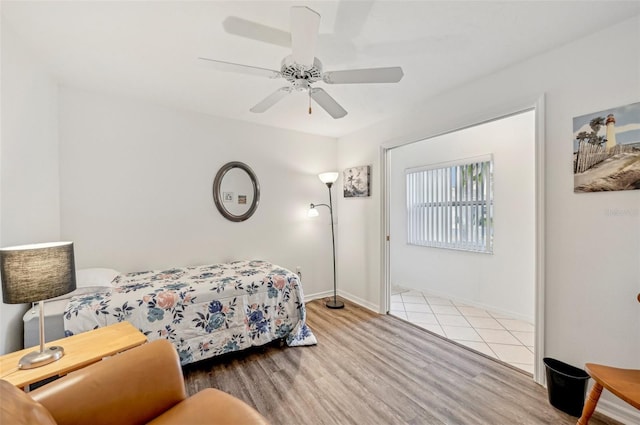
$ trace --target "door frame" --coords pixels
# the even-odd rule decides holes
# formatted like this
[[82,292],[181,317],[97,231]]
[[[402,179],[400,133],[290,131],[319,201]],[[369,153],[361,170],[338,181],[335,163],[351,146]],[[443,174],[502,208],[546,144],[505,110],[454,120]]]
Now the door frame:
[[535,328],[534,355],[534,381],[541,385],[545,385],[545,377],[543,360],[544,356],[544,341],[545,317],[544,313],[545,289],[545,139],[545,96],[543,94],[533,98],[526,99],[488,111],[484,111],[473,120],[459,123],[455,128],[407,141],[398,141],[380,145],[380,162],[381,166],[380,183],[382,200],[381,205],[381,264],[380,313],[388,314],[390,307],[390,244],[389,183],[390,175],[388,155],[390,150],[396,148],[457,131],[531,110],[535,112],[534,161],[535,240],[534,265],[535,274],[534,281],[535,289],[534,324]]

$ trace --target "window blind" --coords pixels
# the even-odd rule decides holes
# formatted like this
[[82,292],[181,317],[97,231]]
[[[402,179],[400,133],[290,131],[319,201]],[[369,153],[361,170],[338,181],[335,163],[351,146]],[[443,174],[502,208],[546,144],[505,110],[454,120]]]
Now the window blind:
[[407,220],[408,243],[414,245],[492,253],[493,249],[493,195],[492,191],[493,171],[493,161],[490,155],[445,166],[438,165],[406,169],[406,180]]

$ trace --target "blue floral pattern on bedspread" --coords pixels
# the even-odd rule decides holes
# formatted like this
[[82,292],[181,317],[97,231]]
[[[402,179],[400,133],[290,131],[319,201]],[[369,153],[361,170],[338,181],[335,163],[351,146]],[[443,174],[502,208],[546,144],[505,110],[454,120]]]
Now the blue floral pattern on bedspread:
[[73,297],[64,312],[65,334],[70,335],[123,321],[129,321],[151,340],[166,338],[175,345],[183,365],[222,354],[264,344],[277,339],[284,339],[289,346],[313,345],[318,342],[306,323],[306,312],[302,289],[297,274],[266,261],[254,260],[156,271],[140,272],[118,275],[114,281],[116,286],[109,291]]

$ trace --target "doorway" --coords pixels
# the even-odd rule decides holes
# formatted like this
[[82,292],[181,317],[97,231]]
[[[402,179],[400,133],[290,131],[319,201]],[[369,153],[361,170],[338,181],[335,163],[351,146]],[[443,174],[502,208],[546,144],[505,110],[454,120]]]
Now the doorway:
[[[537,106],[528,108],[475,125],[383,150],[385,212],[386,241],[385,248],[387,312],[472,349],[530,373],[540,382],[542,338],[542,297],[541,256],[539,250],[542,234],[541,181],[542,142],[541,123]],[[428,246],[415,243],[415,236],[409,237],[414,219],[409,212],[409,173],[413,170],[445,170],[444,175],[448,176],[450,164],[464,164],[469,158],[492,157],[493,217],[477,216],[468,222],[490,221],[492,248],[484,253],[465,248],[465,244],[456,239],[456,230],[448,229],[449,235]],[[428,207],[435,208],[437,220],[421,224],[433,234],[433,226],[445,226],[436,233],[461,222],[445,208],[463,209],[464,202],[456,203],[456,196],[417,203],[426,216]],[[455,191],[455,177],[446,182],[440,177],[434,182],[445,185],[441,187],[429,182],[422,186],[427,191]],[[447,247],[451,240],[458,243]],[[489,208],[488,204],[476,209]]]

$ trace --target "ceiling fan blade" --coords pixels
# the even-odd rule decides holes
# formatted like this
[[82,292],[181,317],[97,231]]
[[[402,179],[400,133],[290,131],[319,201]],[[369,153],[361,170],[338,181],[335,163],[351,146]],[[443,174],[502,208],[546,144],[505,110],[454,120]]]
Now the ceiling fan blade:
[[233,16],[228,16],[223,22],[223,28],[227,33],[267,43],[281,46],[289,48],[291,47],[291,34],[288,32]]
[[245,65],[222,61],[201,57],[199,57],[199,63],[209,66],[220,71],[242,73],[251,75],[271,78],[273,79],[281,77],[281,73],[279,71],[263,68]]
[[351,40],[360,35],[368,19],[375,2],[375,0],[360,0],[358,1],[339,1],[337,7],[337,11],[335,17],[333,33],[340,36],[341,41]]
[[295,6],[291,8],[291,35],[292,57],[293,61],[298,64],[308,68],[312,67],[314,61],[316,44],[318,35],[320,20],[320,15],[316,12],[309,8],[304,6]]
[[347,111],[330,96],[327,92],[320,88],[312,88],[310,91],[311,98],[334,118],[336,119],[341,118],[347,115]]
[[293,90],[291,87],[282,87],[267,97],[250,109],[250,111],[256,113],[260,113],[264,112],[281,100]]
[[371,83],[395,83],[400,81],[404,75],[401,67],[389,67],[385,68],[378,68],[360,69],[323,72],[323,82],[330,84],[348,84]]

